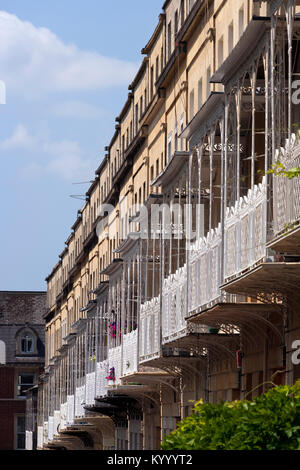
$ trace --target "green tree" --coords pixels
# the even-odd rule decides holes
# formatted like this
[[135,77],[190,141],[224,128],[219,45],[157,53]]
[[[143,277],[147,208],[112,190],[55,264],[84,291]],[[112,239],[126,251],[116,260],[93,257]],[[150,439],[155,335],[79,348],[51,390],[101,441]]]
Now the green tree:
[[165,438],[162,444],[163,450],[290,450],[300,450],[300,380],[293,386],[280,386],[272,388],[266,393],[250,401],[223,402],[215,406],[209,403],[198,402],[195,405],[193,414],[179,423],[177,429]]

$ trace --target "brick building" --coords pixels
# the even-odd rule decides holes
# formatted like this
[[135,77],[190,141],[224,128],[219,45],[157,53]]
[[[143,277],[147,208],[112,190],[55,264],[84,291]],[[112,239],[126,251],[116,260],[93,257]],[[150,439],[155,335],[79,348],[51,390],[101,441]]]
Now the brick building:
[[26,390],[35,385],[44,363],[44,329],[43,316],[46,304],[46,294],[42,292],[0,292],[0,450],[20,450],[25,449],[25,423],[26,401]]

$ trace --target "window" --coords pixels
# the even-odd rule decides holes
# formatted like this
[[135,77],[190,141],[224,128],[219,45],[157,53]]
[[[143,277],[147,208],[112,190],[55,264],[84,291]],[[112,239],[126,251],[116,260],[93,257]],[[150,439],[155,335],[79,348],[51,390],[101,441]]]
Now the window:
[[174,38],[176,42],[176,36],[178,32],[178,10],[176,10],[174,17]]
[[25,450],[25,416],[17,416],[16,419],[16,449],[19,450]]
[[172,35],[172,31],[171,22],[169,22],[168,27],[168,60],[171,54],[171,47]]
[[30,330],[29,329],[25,329],[18,333],[17,337],[16,346],[16,354],[27,355],[34,354],[37,352],[36,349],[36,337],[34,333]]
[[138,129],[138,102],[135,107],[135,132],[137,135]]
[[[182,133],[184,129],[184,114],[182,114],[180,120],[180,133]],[[181,138],[181,150],[183,150],[184,146],[184,140],[185,139]]]
[[239,37],[243,34],[244,28],[244,7],[242,7],[239,11]]
[[175,126],[174,135],[174,139],[175,153],[178,149],[178,134],[177,125]]
[[153,94],[154,82],[154,69],[152,65],[150,75],[150,95],[151,99],[153,98]]
[[180,12],[181,20],[181,26],[183,25],[184,21],[185,12],[185,8],[184,1],[186,0],[181,0]]
[[201,78],[198,82],[198,110],[202,107],[203,101],[203,91],[202,80]]
[[224,50],[223,41],[223,36],[218,42],[218,66],[220,67],[222,65],[223,61],[223,48]]
[[210,84],[211,74],[211,70],[210,65],[207,70],[207,85],[206,83],[207,88],[206,92],[207,98],[209,97],[211,88]]
[[233,22],[229,25],[228,32],[228,53],[230,53],[232,51],[233,47],[234,33],[233,26]]
[[140,119],[142,118],[143,112],[143,96],[141,96],[140,99]]
[[156,59],[156,81],[158,80],[159,72],[159,56],[157,56]]
[[20,397],[26,397],[26,391],[31,388],[35,385],[35,375],[31,373],[19,373],[18,378],[18,385],[17,396]]
[[171,132],[168,136],[168,160],[172,159],[171,158],[172,144],[172,134]]
[[66,339],[67,333],[67,326],[66,319],[64,319],[63,321],[62,319],[61,326],[61,344],[66,344],[65,337]]
[[194,116],[194,90],[192,90],[190,94],[190,121]]

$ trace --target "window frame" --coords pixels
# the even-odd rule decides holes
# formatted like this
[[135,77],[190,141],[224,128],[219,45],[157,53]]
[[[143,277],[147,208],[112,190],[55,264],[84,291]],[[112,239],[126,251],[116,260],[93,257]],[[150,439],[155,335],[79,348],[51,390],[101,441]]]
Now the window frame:
[[[21,388],[22,384],[24,386],[28,385],[28,389],[32,388],[36,383],[37,379],[36,374],[36,372],[32,370],[26,370],[18,369],[16,375],[16,398],[22,400],[26,399],[26,393],[27,389],[25,390],[25,394],[23,395],[19,394],[19,387],[21,392]],[[34,377],[32,383],[28,384],[24,383],[20,383],[20,377],[23,376],[30,376]]]
[[[14,416],[14,449],[18,451],[21,451],[26,450],[26,415],[21,413],[16,413]],[[18,419],[20,418],[24,419],[24,433],[22,432],[23,433],[18,432]],[[24,448],[19,448],[18,445],[18,435],[20,434],[24,434]]]
[[[37,344],[38,339],[37,335],[32,329],[28,327],[29,328],[24,328],[17,333],[16,338],[16,356],[23,357],[29,357],[36,356],[38,355]],[[30,351],[24,351],[22,345],[23,340],[27,335],[31,337],[32,339],[32,350]]]

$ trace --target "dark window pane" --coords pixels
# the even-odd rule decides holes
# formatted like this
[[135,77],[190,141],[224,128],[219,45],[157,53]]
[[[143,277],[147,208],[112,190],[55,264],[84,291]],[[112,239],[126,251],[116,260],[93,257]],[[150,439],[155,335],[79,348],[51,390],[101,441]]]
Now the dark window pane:
[[25,434],[18,434],[17,439],[17,448],[20,449],[25,449]]
[[20,433],[24,433],[25,431],[25,417],[18,417],[17,422],[17,432]]
[[34,376],[32,375],[21,375],[21,384],[28,384],[32,385],[34,382]]

